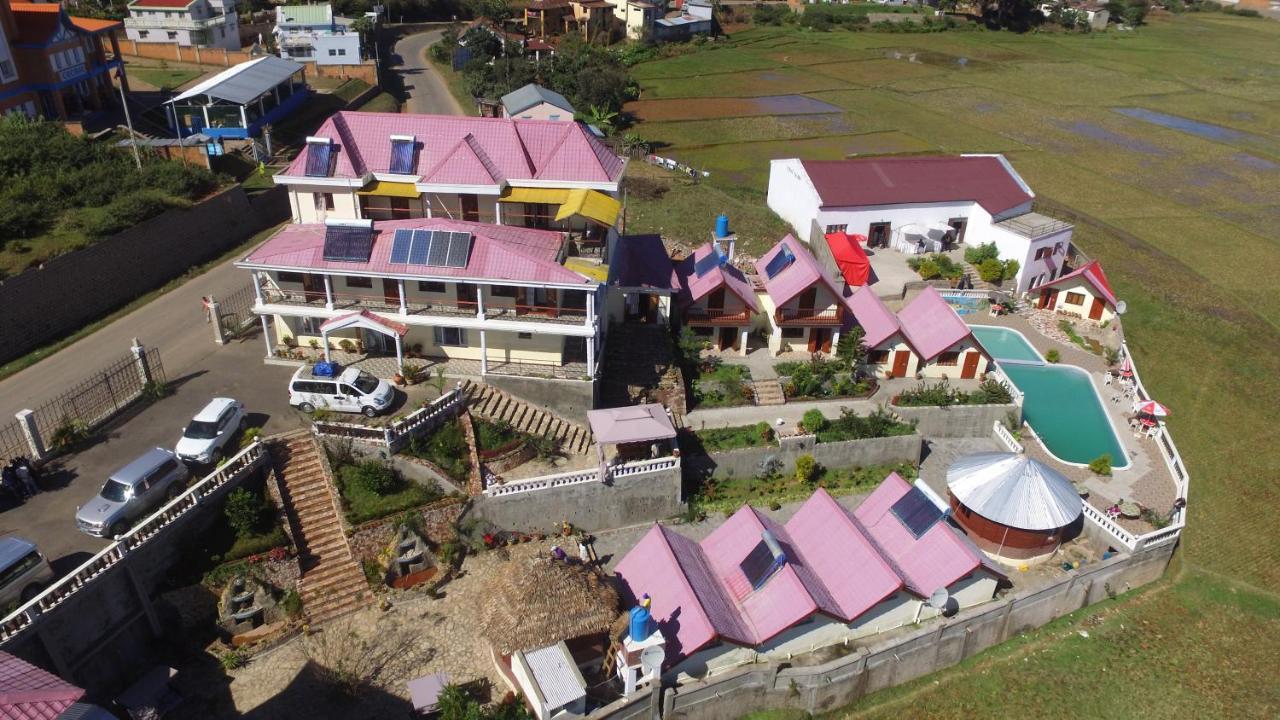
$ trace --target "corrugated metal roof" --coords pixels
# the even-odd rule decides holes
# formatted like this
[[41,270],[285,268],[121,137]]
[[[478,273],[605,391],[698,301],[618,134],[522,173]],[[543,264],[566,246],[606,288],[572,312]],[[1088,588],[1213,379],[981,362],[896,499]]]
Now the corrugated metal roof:
[[295,26],[313,26],[330,24],[333,18],[332,9],[328,3],[322,4],[300,5],[285,5],[277,8],[277,23]]
[[946,475],[950,492],[962,503],[987,519],[1016,528],[1030,530],[1051,530],[1071,525],[1082,513],[1082,500],[1068,479],[1060,473],[1038,461],[1019,454],[1007,453],[980,453],[960,458],[951,465]]
[[221,72],[173,98],[169,102],[175,102],[196,96],[204,95],[238,104],[244,104],[249,102],[278,85],[304,68],[299,63],[274,56],[267,56],[239,64]]
[[553,710],[567,705],[585,697],[585,682],[563,641],[554,645],[522,653],[547,707]]
[[[843,295],[833,280],[812,255],[806,244],[799,242],[793,235],[788,234],[761,257],[755,264],[758,276],[762,278],[767,292],[773,300],[776,307],[780,307],[787,302],[818,282],[826,286],[839,303]],[[795,261],[771,278],[765,271],[771,261],[781,252],[785,246],[795,258]]]
[[501,101],[508,114],[515,115],[539,104],[546,103],[571,113],[576,112],[573,106],[563,95],[536,84],[530,83],[503,96]]
[[0,718],[19,720],[52,720],[58,717],[84,695],[85,691],[38,667],[8,653],[0,652]]

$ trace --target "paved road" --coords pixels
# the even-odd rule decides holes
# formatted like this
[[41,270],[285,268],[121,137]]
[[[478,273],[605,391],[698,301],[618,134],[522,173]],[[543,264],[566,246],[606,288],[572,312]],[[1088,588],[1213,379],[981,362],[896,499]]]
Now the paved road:
[[404,86],[408,97],[404,109],[406,113],[462,115],[467,114],[449,91],[443,79],[426,56],[427,48],[442,37],[443,28],[405,36],[394,47],[394,56],[388,66],[403,77]]

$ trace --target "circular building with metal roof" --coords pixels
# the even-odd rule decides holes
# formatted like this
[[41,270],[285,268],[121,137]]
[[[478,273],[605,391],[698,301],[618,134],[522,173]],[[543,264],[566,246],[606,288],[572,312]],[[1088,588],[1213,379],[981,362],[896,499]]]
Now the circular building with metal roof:
[[1062,542],[1079,534],[1083,519],[1082,500],[1070,481],[1059,472],[1036,460],[1015,453],[980,453],[961,458],[951,465],[947,473],[949,499],[954,518],[980,548],[998,560],[1017,563],[1044,559],[1053,553]]

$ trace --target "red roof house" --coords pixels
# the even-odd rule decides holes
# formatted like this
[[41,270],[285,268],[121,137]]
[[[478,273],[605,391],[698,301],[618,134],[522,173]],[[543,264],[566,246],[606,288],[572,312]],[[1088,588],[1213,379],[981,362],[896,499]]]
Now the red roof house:
[[6,652],[0,652],[0,718],[7,720],[54,720],[84,696],[85,691],[44,670]]

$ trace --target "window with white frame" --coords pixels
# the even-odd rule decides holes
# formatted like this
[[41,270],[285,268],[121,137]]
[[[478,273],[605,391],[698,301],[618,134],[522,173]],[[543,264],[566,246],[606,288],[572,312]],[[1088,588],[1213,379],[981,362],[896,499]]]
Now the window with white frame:
[[465,329],[460,328],[440,327],[433,328],[434,344],[440,347],[463,347],[467,346]]

